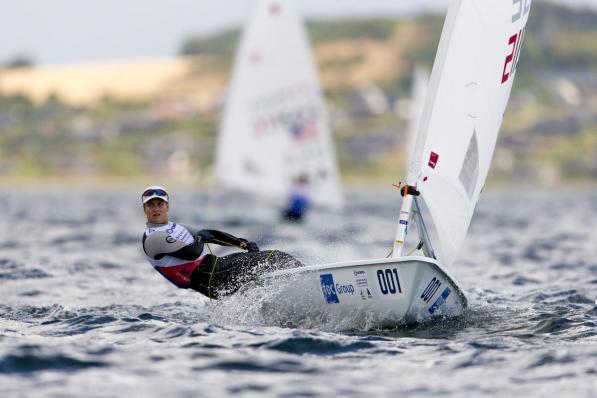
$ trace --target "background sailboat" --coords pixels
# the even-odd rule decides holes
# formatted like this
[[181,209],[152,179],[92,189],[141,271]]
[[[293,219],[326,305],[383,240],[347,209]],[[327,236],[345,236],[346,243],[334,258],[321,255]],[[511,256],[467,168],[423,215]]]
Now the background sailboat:
[[[515,73],[531,1],[475,0],[453,0],[450,5],[439,45],[422,116],[409,174],[409,183],[412,187],[403,199],[392,258],[320,265],[278,272],[268,275],[278,284],[276,277],[288,276],[291,283],[282,290],[286,301],[308,303],[309,312],[316,308],[340,319],[344,312],[360,310],[367,319],[381,323],[420,320],[436,315],[459,315],[466,309],[467,300],[457,282],[446,269],[452,264],[463,241],[486,177]],[[414,202],[420,240],[424,242],[425,257],[402,255]],[[434,233],[430,237],[425,222],[434,224]],[[421,200],[413,200],[415,188],[420,190]],[[427,207],[429,214],[421,214],[419,203]]]
[[339,208],[343,203],[330,128],[316,70],[313,61],[304,27],[295,7],[294,0],[255,0],[251,15],[245,28],[237,55],[217,147],[216,166],[216,177],[221,184],[232,189],[238,189],[262,197],[279,200],[286,198],[293,181],[302,176],[308,179],[313,204]]

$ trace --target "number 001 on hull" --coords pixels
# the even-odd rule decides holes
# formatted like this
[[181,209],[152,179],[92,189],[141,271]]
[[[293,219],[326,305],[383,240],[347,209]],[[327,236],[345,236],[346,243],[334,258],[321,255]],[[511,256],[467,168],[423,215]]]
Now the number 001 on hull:
[[[311,266],[274,272],[266,275],[265,283],[284,284],[284,296],[289,300],[304,301],[306,296],[310,297],[310,313],[320,312],[314,307],[319,307],[322,312],[350,313],[356,311],[364,313],[374,323],[380,325],[403,323],[420,322],[432,316],[442,315],[455,316],[460,315],[467,306],[466,298],[452,276],[435,260],[426,257],[411,256],[398,258],[376,259]],[[284,283],[285,278],[292,283]]]

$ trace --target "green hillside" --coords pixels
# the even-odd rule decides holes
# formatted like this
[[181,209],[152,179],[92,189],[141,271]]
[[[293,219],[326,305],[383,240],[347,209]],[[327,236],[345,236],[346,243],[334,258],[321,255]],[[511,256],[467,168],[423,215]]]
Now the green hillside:
[[[85,176],[136,177],[149,173],[169,174],[182,158],[188,163],[182,174],[191,178],[206,178],[210,176],[220,111],[218,98],[213,98],[214,106],[208,110],[197,111],[176,103],[171,94],[168,98],[151,98],[133,103],[123,103],[106,98],[93,106],[75,107],[67,105],[56,97],[36,106],[29,98],[4,96],[0,92],[0,176],[9,177]],[[547,3],[535,2],[531,12],[516,81],[504,122],[491,176],[494,181],[523,181],[538,184],[554,184],[563,181],[592,181],[597,179],[597,39],[597,13],[587,10],[566,8]],[[421,64],[431,67],[443,24],[443,15],[421,15],[407,18],[348,19],[328,21],[309,21],[307,26],[318,62],[327,99],[331,107],[337,151],[344,178],[384,182],[402,176],[404,132],[407,121],[395,110],[408,102],[413,66]],[[231,66],[240,33],[237,28],[209,36],[188,38],[181,46],[181,54],[209,57],[210,62],[201,64],[194,73],[203,75],[218,74]],[[359,91],[365,83],[378,87],[387,101],[387,111],[378,113],[363,109],[359,101]],[[178,84],[183,89],[194,90],[192,72],[188,84]],[[176,113],[164,116],[163,109],[177,109]]]

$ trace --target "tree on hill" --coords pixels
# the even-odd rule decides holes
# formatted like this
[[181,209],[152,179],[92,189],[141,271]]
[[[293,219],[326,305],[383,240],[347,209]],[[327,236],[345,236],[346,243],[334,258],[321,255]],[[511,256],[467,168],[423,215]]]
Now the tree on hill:
[[12,69],[27,68],[32,67],[34,64],[33,60],[30,56],[26,55],[16,55],[4,63],[4,67],[8,69]]

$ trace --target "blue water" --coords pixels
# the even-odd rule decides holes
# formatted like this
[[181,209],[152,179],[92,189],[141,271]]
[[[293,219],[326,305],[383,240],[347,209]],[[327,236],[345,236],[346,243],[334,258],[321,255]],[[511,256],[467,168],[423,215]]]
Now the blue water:
[[[272,312],[253,295],[237,296],[218,302],[170,285],[145,262],[139,249],[144,222],[136,191],[124,191],[60,193],[16,192],[0,198],[3,220],[0,230],[0,397],[120,397],[305,396],[494,397],[597,396],[597,194],[585,192],[486,193],[480,203],[464,248],[450,269],[465,289],[471,307],[464,316],[396,329],[373,330],[348,318],[340,322],[306,317],[292,311]],[[305,226],[275,225],[275,212],[240,198],[187,191],[173,192],[172,218],[198,226],[220,229],[257,241],[262,248],[281,248],[309,263],[387,256],[394,234],[398,195],[389,191],[349,193],[349,206],[344,216],[314,212]]]

